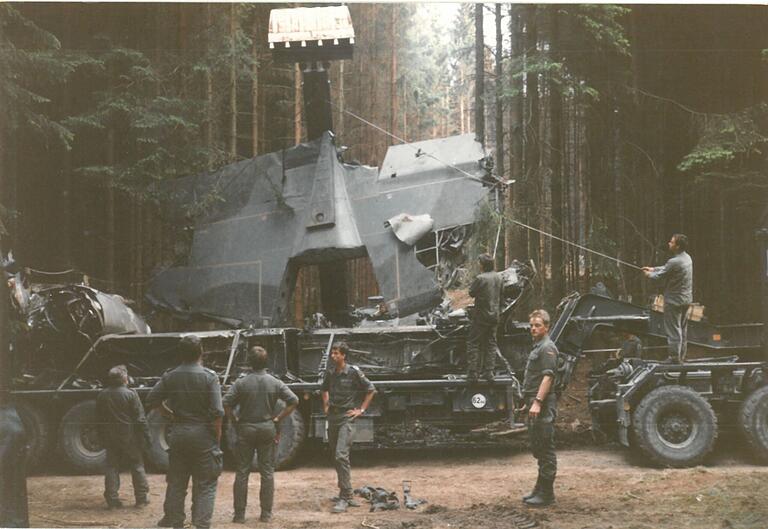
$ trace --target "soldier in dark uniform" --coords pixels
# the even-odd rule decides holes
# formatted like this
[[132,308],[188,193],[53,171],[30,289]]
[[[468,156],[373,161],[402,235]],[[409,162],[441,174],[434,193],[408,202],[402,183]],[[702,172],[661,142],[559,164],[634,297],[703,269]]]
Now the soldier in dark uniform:
[[169,449],[169,466],[166,478],[167,485],[164,506],[164,515],[157,525],[161,527],[183,527],[185,517],[184,502],[190,477],[193,483],[192,496],[192,523],[196,528],[206,529],[210,527],[214,506],[218,478],[222,470],[222,453],[219,446],[223,413],[220,383],[215,372],[202,366],[202,346],[199,337],[190,335],[181,339],[180,348],[183,363],[175,369],[167,371],[152,389],[146,400],[147,408],[170,409],[172,423],[168,437]]
[[[338,513],[345,512],[348,506],[356,506],[352,499],[353,493],[351,481],[351,469],[349,456],[354,434],[354,420],[365,413],[369,406],[375,392],[375,388],[358,367],[346,363],[346,357],[349,349],[345,341],[332,345],[331,358],[333,365],[324,375],[321,386],[323,404],[328,423],[328,442],[334,458],[338,481],[339,495],[335,500],[333,512]],[[365,394],[361,405],[357,406],[361,392]]]
[[467,381],[472,382],[477,381],[479,368],[482,362],[483,377],[489,381],[493,381],[495,361],[498,351],[498,346],[496,340],[496,330],[499,320],[501,297],[503,282],[500,274],[494,271],[494,258],[487,254],[483,254],[478,257],[482,272],[475,279],[469,288],[469,295],[473,297],[475,307],[467,342]]
[[674,254],[662,267],[642,267],[644,274],[650,279],[663,282],[664,288],[664,328],[667,336],[669,361],[683,363],[686,357],[687,345],[687,314],[689,306],[693,299],[693,265],[691,257],[686,251],[688,244],[688,238],[683,234],[674,234],[668,243],[669,250]]
[[557,466],[554,442],[554,422],[557,412],[557,397],[554,389],[558,350],[548,335],[550,320],[549,314],[544,310],[536,310],[529,315],[531,331],[534,343],[526,364],[523,386],[523,392],[526,402],[525,407],[528,413],[528,431],[531,450],[538,463],[538,479],[532,492],[523,497],[523,501],[529,506],[545,506],[554,502],[553,484],[556,476]]
[[108,387],[100,392],[96,400],[96,414],[100,437],[106,448],[107,454],[105,470],[105,490],[104,494],[108,507],[113,508],[123,507],[119,498],[120,476],[120,465],[123,460],[128,464],[131,474],[136,506],[140,507],[149,504],[148,496],[149,488],[144,467],[142,448],[143,444],[150,445],[150,437],[143,407],[135,391],[127,387],[128,374],[124,365],[112,367],[108,374]]
[[[271,520],[274,495],[274,474],[276,445],[279,440],[278,427],[281,420],[292,413],[298,403],[298,398],[283,382],[266,372],[268,360],[267,351],[261,347],[255,346],[249,350],[249,360],[254,372],[239,379],[235,382],[224,397],[223,404],[228,418],[237,425],[237,442],[236,446],[237,468],[233,491],[234,505],[233,523],[245,523],[245,513],[247,501],[248,484],[254,452],[257,454],[258,467],[261,478],[260,497],[261,514],[260,521],[267,522]],[[287,406],[278,414],[278,400],[283,401]],[[238,418],[234,418],[233,409],[239,406]]]

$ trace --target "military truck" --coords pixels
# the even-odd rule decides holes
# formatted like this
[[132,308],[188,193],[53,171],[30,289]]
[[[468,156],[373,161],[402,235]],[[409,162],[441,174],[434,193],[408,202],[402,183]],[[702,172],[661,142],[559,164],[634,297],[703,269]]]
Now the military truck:
[[[368,447],[442,445],[483,440],[472,431],[489,423],[511,419],[520,388],[510,363],[520,367],[529,341],[526,326],[511,322],[502,339],[503,364],[496,382],[468,385],[464,379],[467,311],[437,312],[414,325],[395,325],[393,321],[364,316],[366,326],[317,329],[279,328],[241,329],[195,332],[203,341],[205,365],[218,373],[224,389],[249,369],[244,360],[247,348],[260,344],[270,352],[270,371],[285,381],[302,398],[299,408],[284,421],[277,459],[281,468],[292,463],[306,440],[325,440],[325,424],[319,392],[319,379],[327,364],[331,343],[343,339],[351,345],[350,361],[360,365],[377,385],[378,393],[367,415],[358,420],[356,443]],[[117,298],[82,285],[45,287],[31,296],[31,310],[25,312],[28,328],[16,345],[13,394],[30,440],[29,460],[34,466],[44,463],[48,454],[57,453],[74,471],[97,472],[106,457],[95,428],[95,398],[110,367],[120,364],[127,366],[131,385],[143,399],[164,372],[178,364],[177,344],[186,333],[148,333],[148,327]],[[162,471],[167,465],[167,419],[155,410],[148,415],[153,440],[146,453],[151,466]],[[514,275],[507,274],[508,309],[518,300],[529,281],[525,265],[519,264]],[[122,328],[102,323],[115,320],[115,307],[124,315]],[[225,448],[233,441],[227,427],[225,434]],[[121,334],[109,334],[116,329],[127,331]]]
[[[381,448],[496,444],[502,440],[487,428],[492,423],[503,433],[514,427],[514,409],[519,406],[519,380],[530,343],[528,324],[508,318],[500,329],[499,342],[502,353],[494,382],[467,383],[465,376],[468,317],[462,310],[433,315],[414,325],[393,325],[385,320],[369,320],[369,326],[317,329],[280,328],[220,330],[194,333],[203,339],[205,364],[218,373],[224,389],[249,368],[244,363],[246,348],[258,344],[270,350],[270,371],[284,380],[300,397],[300,407],[284,421],[277,457],[281,469],[294,463],[304,444],[326,441],[325,419],[319,392],[321,374],[327,364],[331,344],[338,339],[350,343],[350,361],[362,366],[379,390],[367,415],[358,419],[355,447]],[[690,346],[718,354],[733,353],[730,358],[671,366],[647,359],[620,359],[593,378],[589,396],[594,428],[616,436],[625,444],[642,449],[662,465],[685,466],[698,463],[710,451],[717,432],[717,416],[740,417],[738,426],[758,452],[765,453],[768,373],[759,340],[761,324],[716,327],[704,321],[690,323]],[[123,363],[128,369],[132,385],[143,399],[165,370],[178,364],[177,345],[185,333],[102,334],[68,370],[61,366],[39,370],[35,376],[25,368],[17,378],[13,393],[30,438],[30,463],[42,463],[55,452],[75,471],[97,473],[106,457],[95,429],[95,397],[110,366]],[[570,295],[561,302],[550,333],[561,352],[556,391],[565,392],[579,357],[594,346],[593,337],[633,332],[648,344],[663,343],[662,313],[594,294]],[[167,419],[155,410],[148,415],[153,442],[146,450],[151,467],[161,471],[167,466]],[[232,443],[229,428],[225,428],[225,449]],[[57,354],[42,347],[39,354]]]
[[639,358],[625,358],[610,360],[590,375],[589,402],[594,430],[644,454],[651,461],[661,466],[684,467],[699,464],[713,449],[718,433],[738,431],[757,459],[768,464],[768,208],[762,218],[762,226],[756,233],[762,265],[761,284],[763,308],[763,324],[749,324],[707,329],[692,325],[688,338],[689,345],[712,355],[679,365],[654,362]]

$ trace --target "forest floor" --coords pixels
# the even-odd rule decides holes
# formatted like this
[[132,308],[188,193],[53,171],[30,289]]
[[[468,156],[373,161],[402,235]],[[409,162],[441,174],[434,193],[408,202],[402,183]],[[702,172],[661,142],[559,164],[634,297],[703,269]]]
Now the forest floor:
[[[258,523],[258,474],[252,474],[247,526],[269,528],[490,529],[534,527],[554,529],[768,529],[768,467],[754,464],[737,443],[723,439],[706,465],[685,469],[661,469],[648,467],[617,445],[568,448],[558,451],[559,473],[556,485],[557,503],[548,509],[525,508],[519,497],[528,492],[536,477],[534,461],[521,444],[498,450],[436,450],[357,452],[353,454],[353,483],[359,487],[367,484],[397,491],[402,500],[402,480],[411,480],[413,497],[429,501],[412,512],[402,507],[397,511],[370,512],[366,503],[343,514],[332,514],[329,498],[335,494],[335,473],[324,451],[307,452],[297,468],[276,473],[275,520],[269,524]],[[130,507],[107,511],[102,498],[101,476],[34,476],[28,482],[31,527],[153,527],[161,517],[165,486],[163,474],[150,475],[151,505],[141,510]],[[233,471],[227,470],[220,477],[213,527],[227,528],[244,527],[231,523]],[[133,504],[129,475],[123,473],[122,501]]]

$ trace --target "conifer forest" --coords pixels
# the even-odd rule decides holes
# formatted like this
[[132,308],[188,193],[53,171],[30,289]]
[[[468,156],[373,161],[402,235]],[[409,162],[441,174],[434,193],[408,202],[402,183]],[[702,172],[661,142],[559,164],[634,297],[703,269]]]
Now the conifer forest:
[[[517,259],[533,259],[539,272],[532,302],[552,309],[565,294],[601,283],[616,296],[645,306],[654,292],[641,273],[615,259],[640,266],[664,264],[671,233],[686,233],[695,265],[694,301],[705,305],[708,317],[723,324],[759,320],[761,264],[755,237],[768,201],[768,7],[743,5],[690,5],[353,3],[349,5],[356,34],[353,59],[333,62],[330,73],[334,133],[348,160],[379,167],[389,145],[473,132],[493,157],[495,175],[515,182],[499,195],[497,210],[479,211],[474,248],[491,250],[501,224],[497,268]],[[188,228],[164,220],[165,200],[159,183],[307,142],[298,67],[274,62],[266,39],[270,10],[299,4],[217,3],[4,3],[0,4],[0,213],[5,251],[11,249],[20,265],[42,271],[76,270],[87,275],[92,286],[135,300],[142,308],[144,287],[154,274],[178,261],[190,239]],[[347,303],[360,305],[378,289],[366,257],[344,263],[350,271]],[[299,279],[298,315],[314,312],[317,273],[307,268]],[[203,196],[187,213],[190,221],[219,196]],[[601,257],[559,239],[611,256]]]

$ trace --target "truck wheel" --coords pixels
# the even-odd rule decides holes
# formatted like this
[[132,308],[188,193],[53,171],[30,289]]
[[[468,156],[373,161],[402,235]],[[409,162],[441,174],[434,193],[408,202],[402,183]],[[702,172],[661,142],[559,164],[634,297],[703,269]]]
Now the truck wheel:
[[29,472],[39,469],[46,460],[50,452],[53,441],[53,434],[51,425],[47,416],[38,406],[26,403],[16,403],[16,408],[24,427],[27,441],[27,468]]
[[[291,467],[295,462],[306,437],[305,421],[298,408],[280,422],[280,440],[277,448],[276,459],[276,470],[283,470]],[[255,452],[251,467],[253,471],[258,470],[258,455]]]
[[166,472],[169,465],[169,459],[167,451],[169,446],[167,438],[168,429],[171,423],[169,418],[165,417],[158,409],[153,409],[147,415],[147,421],[151,439],[151,444],[145,447],[145,456],[148,462],[153,469],[159,472]]
[[687,467],[699,464],[712,449],[717,435],[717,419],[709,403],[695,391],[688,387],[676,385],[658,387],[644,397],[634,412],[632,426],[638,446],[652,461],[663,466],[678,467]]
[[758,459],[762,462],[768,464],[768,386],[763,386],[752,393],[743,403],[740,410],[738,425],[740,430],[751,449]]
[[284,418],[280,425],[280,431],[281,437],[277,448],[276,461],[276,469],[280,470],[289,468],[296,460],[306,437],[306,431],[304,418],[297,408],[288,416]]
[[64,415],[59,431],[59,449],[69,464],[77,471],[89,474],[102,472],[106,459],[106,450],[103,446],[97,430],[96,411],[96,404],[94,400],[88,400],[75,405]]

